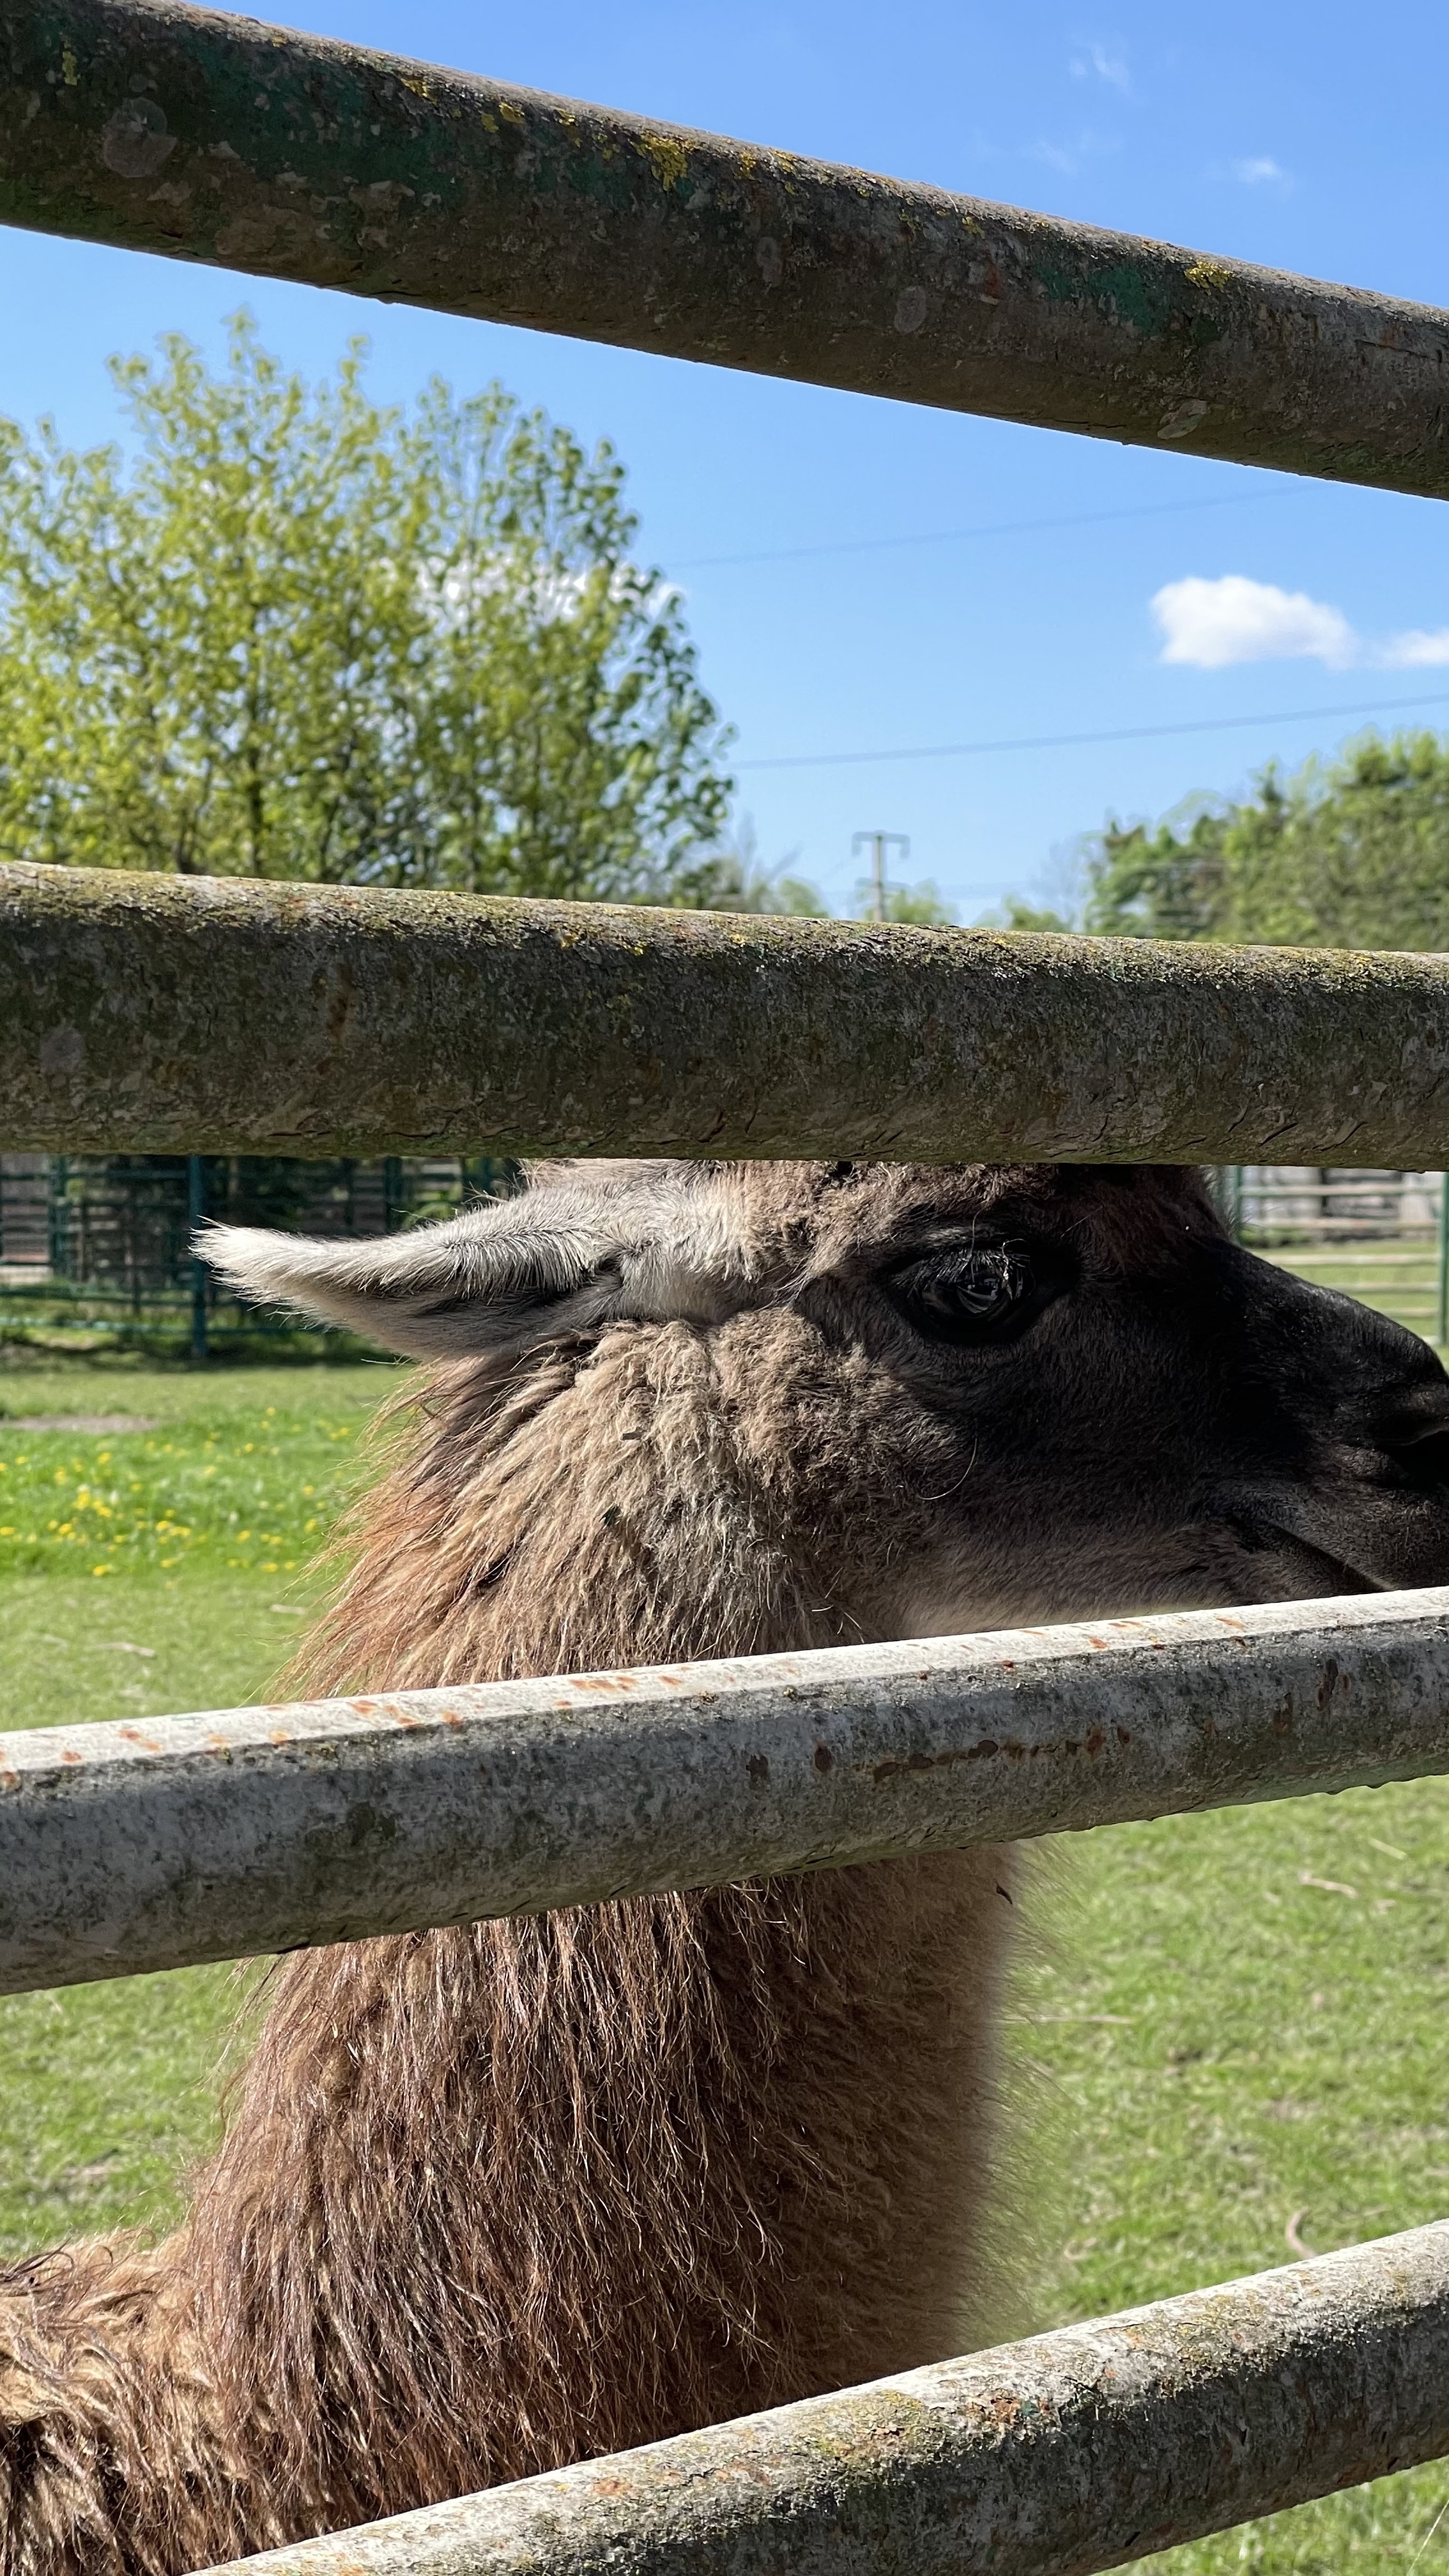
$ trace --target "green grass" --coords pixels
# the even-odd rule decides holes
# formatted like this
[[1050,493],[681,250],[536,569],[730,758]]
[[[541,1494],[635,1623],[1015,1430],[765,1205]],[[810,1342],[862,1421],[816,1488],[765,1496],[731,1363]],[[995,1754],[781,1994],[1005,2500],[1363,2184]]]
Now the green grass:
[[[1033,2236],[1045,2249],[1032,2315],[1037,2326],[1102,2312],[1289,2260],[1288,2225],[1317,2250],[1420,2223],[1449,2208],[1449,1782],[1434,1782],[1101,1832],[1062,1847],[1054,1949],[1018,1979],[1012,2033],[1034,2128]],[[186,1374],[132,1369],[0,1375],[0,1455],[34,1507],[0,1585],[0,1725],[31,1725],[222,1705],[266,1695],[313,1586],[305,1567],[318,1532],[365,1461],[365,1421],[396,1377],[376,1368]],[[230,1970],[208,1969],[0,2001],[0,2251],[18,2253],[97,2226],[164,2223],[189,2162],[215,2134],[217,2056],[242,1992]],[[1449,2464],[1401,2477],[1145,2563],[1172,2576],[1370,2576],[1377,2570],[1449,2571],[1449,2517],[1428,2537],[1449,2488]],[[39,1523],[75,1517],[79,1486],[110,1495],[144,1534],[109,1549],[75,1546]],[[17,1415],[121,1412],[149,1417],[156,1430],[99,1436],[14,1431]]]
[[[378,1366],[158,1372],[124,1366],[41,1369],[10,1366],[0,1377],[0,1524],[19,1533],[0,1540],[0,1729],[89,1722],[245,1703],[268,1696],[317,1587],[308,1564],[353,1481],[367,1420],[398,1379]],[[186,2167],[215,2134],[218,2055],[243,1991],[230,1968],[208,1968],[0,2000],[0,2257],[104,2226],[163,2223],[176,2204]],[[17,1429],[19,1420],[117,1415],[133,1426],[101,1434]],[[80,1492],[112,1502],[112,1519],[79,1503]]]
[[[1288,2229],[1316,2252],[1423,2223],[1449,2210],[1449,1782],[1434,1779],[1371,1792],[1232,1810],[1094,1834],[1065,1852],[1052,1958],[1020,1979],[1014,2033],[1038,2116],[1046,2121],[1055,2255],[1038,2292],[1040,2319],[1098,2314],[1292,2260]],[[1449,2468],[1433,2467],[1150,2562],[1179,2576],[1246,2568],[1277,2576],[1356,2576],[1407,2563],[1449,2492]],[[1449,2568],[1449,2515],[1419,2564],[1425,2572]]]
[[[65,1573],[98,1583],[137,1572],[291,1575],[301,1569],[321,1544],[348,1487],[353,1452],[368,1411],[399,1374],[386,1366],[347,1369],[180,1373],[9,1372],[0,1383],[0,1575]],[[102,1430],[23,1427],[66,1417],[104,1422]]]

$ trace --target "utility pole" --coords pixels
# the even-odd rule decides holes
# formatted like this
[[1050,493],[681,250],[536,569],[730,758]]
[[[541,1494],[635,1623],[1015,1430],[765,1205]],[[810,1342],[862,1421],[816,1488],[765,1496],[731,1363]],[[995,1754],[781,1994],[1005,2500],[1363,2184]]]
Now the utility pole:
[[888,881],[886,866],[886,851],[892,847],[899,849],[905,862],[909,857],[910,845],[909,836],[881,831],[864,831],[853,834],[852,849],[853,858],[864,846],[871,852],[871,882],[873,902],[873,918],[883,923],[888,919],[887,906]]

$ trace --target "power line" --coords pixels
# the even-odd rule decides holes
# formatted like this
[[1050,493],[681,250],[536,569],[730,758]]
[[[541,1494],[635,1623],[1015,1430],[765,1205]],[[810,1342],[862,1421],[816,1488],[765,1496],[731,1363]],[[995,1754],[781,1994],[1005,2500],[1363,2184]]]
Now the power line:
[[940,745],[746,759],[732,764],[737,770],[762,771],[960,757],[1145,740],[1347,716],[1382,713],[1449,704],[1448,690],[1427,696],[1280,711],[1162,725],[1151,725],[1032,737],[1006,738]]
[[916,534],[819,542],[798,546],[675,560],[676,571],[778,562],[962,542],[987,537],[1062,530],[1218,508],[1252,506],[1276,499],[1301,497],[1301,485],[1293,485],[1285,492],[1276,488],[1167,504],[1129,506],[1090,513],[1048,516]]

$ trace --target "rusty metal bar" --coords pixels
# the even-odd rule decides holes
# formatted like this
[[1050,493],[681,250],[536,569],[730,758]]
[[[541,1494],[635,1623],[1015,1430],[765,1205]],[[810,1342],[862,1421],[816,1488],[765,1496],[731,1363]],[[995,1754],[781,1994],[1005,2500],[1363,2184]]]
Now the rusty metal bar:
[[8,1144],[43,1150],[344,1154],[500,1151],[1046,1161],[1272,1162],[1439,1169],[1449,1164],[1449,959],[933,930],[59,868],[16,863],[0,868],[0,1083]]
[[1449,316],[1431,309],[883,178],[161,0],[7,0],[0,8],[0,218],[22,226],[686,358],[1086,434],[1441,497],[1449,487]]
[[781,2576],[1086,2576],[1449,2452],[1449,2224],[1441,2224],[685,2436],[247,2560],[247,2576]]
[[1367,1785],[1449,1769],[1449,1586],[1431,1590],[1057,1627],[13,1734],[0,1738],[0,1992],[67,1984],[208,1960],[788,1871],[1015,1839],[1207,1807]]

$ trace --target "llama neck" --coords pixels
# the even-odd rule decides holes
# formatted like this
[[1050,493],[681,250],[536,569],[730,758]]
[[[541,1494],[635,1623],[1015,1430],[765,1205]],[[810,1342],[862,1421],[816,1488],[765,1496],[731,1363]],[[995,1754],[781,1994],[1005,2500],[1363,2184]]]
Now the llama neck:
[[[1000,1854],[833,1873],[353,1945],[291,1958],[275,1973],[270,2013],[190,2224],[191,2262],[219,2373],[248,2418],[259,2477],[296,2531],[334,2527],[730,2415],[960,2346],[959,2288],[979,2214],[990,2088],[986,2034],[1009,1909]],[[422,1454],[400,1465],[371,1505],[355,1574],[309,1661],[312,1688],[419,1685],[796,1645],[840,1634],[779,1534],[778,1498],[743,1475],[721,1434],[701,1336],[613,1335],[606,1355],[550,1359],[501,1397],[460,1389]]]

